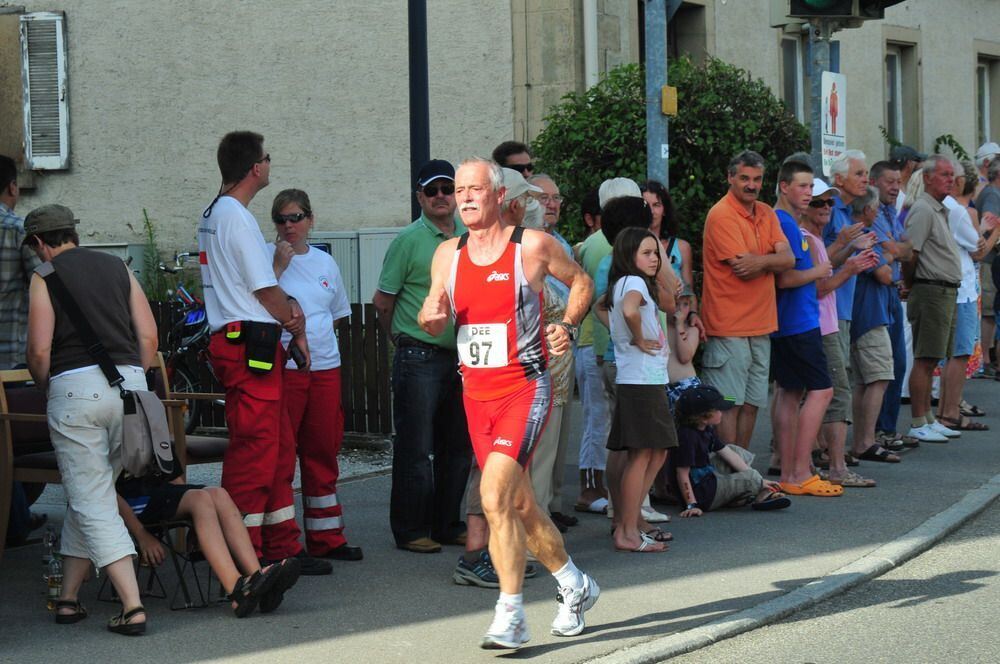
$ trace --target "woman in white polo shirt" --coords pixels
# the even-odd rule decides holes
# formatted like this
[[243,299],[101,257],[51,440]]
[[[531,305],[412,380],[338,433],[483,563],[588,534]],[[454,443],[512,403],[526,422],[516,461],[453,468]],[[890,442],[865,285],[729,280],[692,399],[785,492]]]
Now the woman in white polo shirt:
[[[337,458],[343,439],[343,413],[341,403],[340,355],[335,330],[336,322],[350,315],[350,306],[339,269],[331,255],[308,244],[308,237],[315,221],[307,193],[296,189],[285,189],[276,196],[272,205],[271,217],[276,226],[277,240],[272,246],[274,270],[282,289],[297,300],[306,317],[306,332],[311,358],[310,371],[284,371],[283,402],[295,433],[301,473],[307,551],[311,556],[347,560],[362,560],[362,548],[348,545],[343,533],[342,509],[336,490],[339,468]],[[285,332],[283,344],[292,338]],[[286,368],[295,369],[294,360]]]

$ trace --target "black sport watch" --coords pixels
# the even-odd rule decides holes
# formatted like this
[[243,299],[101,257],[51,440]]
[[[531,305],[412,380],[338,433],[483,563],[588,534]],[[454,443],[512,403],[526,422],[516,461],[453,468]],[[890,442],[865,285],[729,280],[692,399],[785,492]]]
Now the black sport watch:
[[567,332],[570,338],[571,342],[576,341],[578,333],[579,326],[574,324],[563,321],[561,321],[555,324],[562,326]]

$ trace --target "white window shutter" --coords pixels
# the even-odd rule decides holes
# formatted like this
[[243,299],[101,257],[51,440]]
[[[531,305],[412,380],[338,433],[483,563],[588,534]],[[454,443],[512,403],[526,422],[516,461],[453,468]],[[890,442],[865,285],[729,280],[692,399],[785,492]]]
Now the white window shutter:
[[67,68],[65,26],[65,15],[60,12],[38,12],[21,15],[20,24],[24,102],[25,145],[26,163],[29,168],[41,170],[61,170],[69,167],[69,132]]

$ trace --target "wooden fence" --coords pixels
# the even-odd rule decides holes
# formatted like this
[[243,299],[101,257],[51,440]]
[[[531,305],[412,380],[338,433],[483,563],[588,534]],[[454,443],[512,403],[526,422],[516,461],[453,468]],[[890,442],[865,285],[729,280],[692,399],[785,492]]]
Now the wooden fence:
[[[390,378],[391,374],[391,343],[378,322],[375,307],[371,304],[351,304],[351,317],[340,322],[336,330],[341,357],[342,401],[345,418],[345,430],[359,433],[392,434]],[[161,351],[167,348],[167,335],[180,315],[180,306],[167,302],[152,302],[152,309],[158,325]],[[224,409],[220,404],[211,408],[203,408],[199,417],[199,425],[207,427],[225,427]],[[205,364],[198,366],[203,391],[223,391]]]

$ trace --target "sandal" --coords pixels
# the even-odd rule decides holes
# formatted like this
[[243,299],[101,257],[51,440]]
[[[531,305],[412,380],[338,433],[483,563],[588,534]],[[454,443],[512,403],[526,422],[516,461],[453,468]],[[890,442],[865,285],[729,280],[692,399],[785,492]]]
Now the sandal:
[[968,419],[968,417],[953,418],[941,416],[936,418],[949,428],[959,431],[989,431],[988,425]]
[[768,511],[787,508],[791,505],[791,501],[785,494],[780,491],[772,491],[769,496],[761,500],[755,501],[751,503],[751,509],[761,511]]
[[845,456],[845,462],[846,466],[855,467],[860,465],[859,459],[850,453],[845,453],[844,458]]
[[968,417],[982,417],[986,415],[985,411],[984,411],[977,406],[969,403],[963,399],[960,404],[960,415]]
[[832,484],[846,487],[859,488],[871,488],[876,487],[877,483],[874,479],[866,478],[852,471],[848,471],[842,478],[829,477],[828,481]]
[[276,569],[277,574],[273,586],[261,596],[260,609],[261,613],[270,613],[277,609],[283,601],[284,593],[295,585],[301,573],[301,565],[297,558],[286,558],[271,566]]
[[145,614],[144,606],[140,605],[126,612],[124,609],[110,620],[107,626],[108,631],[118,634],[129,636],[136,636],[144,634],[146,630],[146,622],[136,623],[128,622],[140,613]]
[[237,618],[244,618],[251,614],[257,606],[263,595],[273,587],[278,575],[280,565],[271,565],[267,568],[239,578],[227,598],[237,605],[233,609]]
[[843,488],[822,480],[816,475],[799,484],[785,482],[781,483],[781,489],[784,493],[792,495],[809,495],[823,497],[829,497],[840,496],[843,492]]
[[859,459],[887,463],[898,463],[901,461],[900,457],[890,452],[882,446],[876,444],[871,446],[858,456]]
[[[82,620],[89,616],[85,607],[77,600],[57,600],[55,603],[55,611],[56,609],[55,622],[58,624],[73,624]],[[64,614],[57,613],[62,608],[70,608],[74,609],[74,613]]]
[[828,469],[830,464],[829,458],[825,452],[817,449],[811,452],[813,466],[818,469]]

